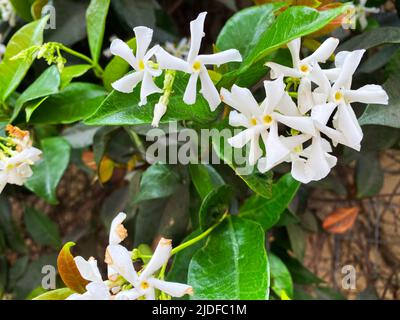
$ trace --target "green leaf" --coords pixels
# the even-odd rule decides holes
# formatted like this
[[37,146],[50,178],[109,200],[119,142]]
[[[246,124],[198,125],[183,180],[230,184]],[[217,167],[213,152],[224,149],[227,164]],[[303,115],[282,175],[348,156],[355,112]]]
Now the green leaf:
[[18,15],[27,22],[32,21],[31,8],[32,3],[33,5],[34,0],[10,0],[11,3]]
[[91,0],[90,4],[86,12],[86,23],[89,45],[92,58],[95,63],[97,63],[99,59],[101,53],[101,49],[104,35],[106,19],[110,3],[110,0]]
[[216,223],[229,209],[230,202],[232,198],[232,187],[224,184],[217,187],[208,193],[208,194],[204,199],[201,205],[199,212],[199,222],[201,230],[204,231]]
[[266,199],[258,195],[254,195],[246,200],[240,210],[240,216],[249,219],[254,220],[261,224],[265,230],[270,229],[273,225],[279,221],[281,215],[290,203],[297,192],[300,185],[298,181],[294,180],[291,175],[288,173],[279,179],[279,181],[272,186],[272,196],[270,199]]
[[0,195],[0,227],[4,232],[6,240],[7,246],[13,250],[19,253],[26,253],[26,248],[25,243],[21,232],[12,218],[11,211],[11,206],[9,201],[4,195]]
[[36,109],[31,116],[30,121],[32,123],[51,124],[70,123],[82,120],[94,112],[104,98],[106,93],[103,88],[95,84],[75,82],[66,87],[57,94],[51,96]]
[[286,266],[280,258],[272,253],[269,253],[268,255],[270,267],[271,279],[271,288],[278,297],[286,296],[293,299],[293,282],[289,271]]
[[35,241],[39,244],[52,246],[57,249],[61,246],[61,241],[60,236],[57,225],[47,216],[33,208],[26,207],[25,212],[24,219],[27,230]]
[[10,121],[13,121],[18,115],[25,103],[57,93],[60,85],[60,75],[56,66],[54,65],[45,70],[18,98]]
[[[124,60],[121,57],[115,56],[108,64],[104,70],[103,77],[103,84],[107,91],[112,91],[113,89],[111,85],[113,82],[119,79],[129,72],[130,68],[131,68],[129,64]],[[135,52],[136,50],[136,40],[137,39],[133,38],[126,42],[129,47]]]
[[[152,122],[154,105],[158,102],[160,95],[155,93],[148,97],[148,104],[139,107],[140,95],[140,84],[129,94],[121,93],[113,90],[102,103],[95,113],[85,120],[85,123],[89,125],[125,125],[148,124]],[[186,120],[192,120],[198,122],[205,123],[214,120],[217,114],[210,111],[209,105],[203,97],[198,95],[195,104],[189,106],[183,102],[183,96],[188,80],[188,75],[177,72],[174,84],[174,91],[170,98],[167,111],[161,120],[161,123],[173,121]],[[156,80],[160,87],[162,82],[160,78]]]
[[203,164],[189,164],[189,170],[191,177],[193,183],[197,191],[203,200],[215,187],[225,184],[222,178],[217,172],[211,165]]
[[388,79],[383,86],[387,93],[389,97],[389,105],[369,104],[360,118],[359,119],[360,125],[372,124],[386,126],[396,128],[400,128],[400,96],[399,92],[400,82],[400,76],[397,72],[391,75]]
[[17,282],[25,273],[27,269],[29,261],[29,257],[27,256],[23,256],[19,258],[15,261],[15,262],[10,269],[9,273],[9,277],[7,286],[9,291],[13,291],[15,286]]
[[205,246],[196,253],[192,259],[189,267],[188,278],[188,283],[194,288],[194,295],[191,299],[239,299],[268,299],[269,293],[269,269],[267,257],[264,245],[264,232],[258,224],[249,220],[231,216],[224,221],[210,236]]
[[30,23],[24,26],[16,32],[8,42],[3,59],[0,64],[0,101],[5,101],[18,86],[24,77],[33,62],[31,59],[23,60],[9,60],[14,56],[26,49],[36,45],[41,45],[43,41],[43,31],[49,17],[45,17],[41,19]]
[[58,137],[53,137],[42,140],[41,147],[43,159],[32,167],[33,175],[26,181],[25,186],[36,194],[52,204],[57,204],[56,191],[57,186],[64,172],[68,165],[70,156],[70,146],[65,139]]
[[64,300],[70,296],[71,294],[75,293],[74,291],[69,288],[59,288],[61,289],[52,290],[44,293],[32,299],[35,300]]
[[242,57],[246,57],[249,51],[258,44],[263,33],[266,32],[271,24],[275,19],[274,12],[278,9],[285,5],[285,3],[272,3],[264,5],[251,7],[241,10],[232,16],[225,24],[218,36],[216,43],[217,48],[222,51],[233,48],[237,49],[241,53]]
[[6,256],[2,256],[4,255],[0,256],[0,300],[5,292],[7,286],[8,272],[9,274],[8,262]]
[[63,88],[70,84],[70,83],[73,79],[81,76],[86,73],[86,72],[92,68],[92,66],[87,64],[77,64],[79,65],[74,65],[65,67],[62,71],[61,76],[61,88]]
[[[249,188],[262,197],[268,198],[271,197],[272,187],[272,172],[270,171],[264,174],[256,172],[251,168],[245,167],[241,168],[234,162],[235,156],[239,151],[241,155],[241,149],[235,149],[227,143],[227,139],[228,137],[224,134],[216,134],[212,136],[212,141],[213,147],[217,155],[221,159],[234,170],[237,175],[247,184]],[[251,170],[253,172],[248,172]]]
[[356,36],[350,38],[350,39],[339,46],[339,51],[351,51],[359,49],[367,49],[375,47],[380,45],[387,44],[393,44],[400,43],[400,29],[397,27],[382,27],[377,28],[370,31],[363,32]]
[[140,184],[140,189],[139,193],[135,197],[134,202],[136,203],[148,200],[167,197],[173,194],[180,182],[180,177],[178,173],[173,170],[170,166],[166,164],[157,163],[152,165],[143,173],[142,178]]
[[384,173],[381,167],[378,153],[363,153],[356,163],[356,175],[357,197],[360,198],[373,196],[379,193],[383,185],[384,179]]

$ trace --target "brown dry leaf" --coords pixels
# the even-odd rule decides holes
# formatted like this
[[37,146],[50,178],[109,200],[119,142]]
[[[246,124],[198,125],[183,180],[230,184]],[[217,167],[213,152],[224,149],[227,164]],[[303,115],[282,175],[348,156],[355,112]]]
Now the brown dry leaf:
[[344,233],[349,230],[353,226],[359,212],[359,207],[348,207],[346,208],[339,208],[334,211],[325,218],[323,222],[323,228],[327,231],[331,233],[340,234]]
[[57,265],[60,276],[66,286],[78,293],[82,293],[86,291],[85,287],[89,282],[83,278],[80,273],[75,263],[74,258],[70,252],[70,248],[76,244],[73,242],[67,242],[63,247],[60,252],[57,259]]

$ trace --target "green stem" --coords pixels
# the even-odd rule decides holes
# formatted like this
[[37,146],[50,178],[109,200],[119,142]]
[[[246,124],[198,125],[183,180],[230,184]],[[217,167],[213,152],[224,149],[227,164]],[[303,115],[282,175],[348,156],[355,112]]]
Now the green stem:
[[99,64],[95,62],[90,58],[89,57],[61,44],[60,45],[60,49],[83,60],[87,62],[98,72],[100,76],[102,75],[104,71]]
[[228,211],[227,213],[226,211],[219,221],[202,233],[196,237],[185,242],[174,248],[171,252],[171,256],[188,247],[192,245],[201,240],[210,234],[228,215]]

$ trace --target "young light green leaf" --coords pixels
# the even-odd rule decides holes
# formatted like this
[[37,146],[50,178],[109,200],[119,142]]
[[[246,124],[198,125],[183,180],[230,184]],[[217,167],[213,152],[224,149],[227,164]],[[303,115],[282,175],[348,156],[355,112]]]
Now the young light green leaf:
[[277,296],[281,298],[286,296],[293,299],[293,282],[289,271],[286,266],[281,259],[277,256],[270,252],[268,255],[270,267],[271,279],[271,288]]
[[25,103],[57,93],[60,85],[60,75],[57,67],[54,65],[46,69],[18,98],[10,121],[15,120]]
[[32,237],[38,244],[51,246],[57,249],[61,246],[61,241],[57,225],[47,216],[33,208],[27,207],[25,209],[24,219],[27,230]]
[[9,41],[3,59],[0,63],[0,101],[5,101],[18,86],[24,77],[33,62],[31,59],[23,60],[9,60],[22,51],[36,45],[41,45],[43,41],[43,31],[49,17],[44,17],[41,19],[30,23],[24,26],[15,33]]
[[70,296],[72,294],[76,292],[74,291],[69,288],[61,288],[59,289],[51,290],[44,293],[32,299],[35,300],[64,300]]
[[105,24],[108,11],[110,3],[110,0],[91,0],[90,4],[86,12],[86,23],[89,45],[92,58],[95,63],[97,63],[100,57],[105,28]]
[[254,300],[258,299],[263,300],[268,299],[269,293],[269,269],[267,257],[264,245],[264,232],[259,224],[252,221],[232,216],[224,221],[210,236],[205,246],[194,254],[189,266],[188,277],[188,282],[194,289],[194,295],[191,299],[218,299],[229,300],[250,299]]
[[61,75],[61,88],[63,88],[70,84],[70,83],[73,79],[81,76],[86,73],[86,72],[92,68],[92,66],[88,64],[78,64],[76,65],[68,66],[63,69]]
[[32,167],[33,175],[26,181],[25,186],[32,191],[50,203],[55,204],[57,203],[56,190],[58,184],[64,172],[68,165],[70,156],[70,146],[65,139],[58,137],[53,137],[42,140],[41,147],[43,159]]
[[271,228],[274,224],[278,222],[281,214],[291,202],[297,191],[300,185],[299,181],[294,180],[291,175],[288,173],[279,179],[279,181],[272,186],[272,195],[270,199],[266,199],[257,195],[249,197],[240,209],[240,216],[249,219],[256,221],[262,225],[265,231]]

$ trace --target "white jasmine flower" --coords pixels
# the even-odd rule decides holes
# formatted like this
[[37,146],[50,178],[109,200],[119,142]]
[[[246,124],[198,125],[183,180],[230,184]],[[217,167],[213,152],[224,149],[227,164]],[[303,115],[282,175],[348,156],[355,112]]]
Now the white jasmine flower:
[[[120,212],[113,220],[111,224],[109,238],[109,245],[116,245],[123,241],[127,236],[127,231],[124,227],[122,223],[126,218],[126,214],[122,212]],[[108,266],[108,278],[113,281],[115,281],[116,280],[118,276],[118,272],[115,270],[109,265]]]
[[367,15],[371,13],[375,14],[380,12],[380,9],[375,7],[366,7],[366,4],[367,0],[360,0],[358,5],[355,6],[355,12],[356,18],[359,22],[360,24],[361,30],[364,30],[368,25]]
[[202,37],[204,36],[204,21],[207,13],[203,12],[194,20],[190,22],[191,37],[190,48],[186,60],[175,57],[161,48],[156,54],[158,62],[161,68],[181,71],[190,74],[190,77],[184,94],[183,101],[190,105],[196,103],[197,83],[200,77],[201,87],[200,92],[207,101],[213,112],[221,102],[220,96],[211,79],[205,65],[219,65],[235,61],[242,62],[242,58],[238,50],[232,49],[209,55],[199,55]]
[[333,125],[339,132],[343,134],[343,137],[336,141],[360,151],[360,144],[363,137],[362,131],[355,114],[351,106],[352,102],[383,104],[388,104],[388,96],[384,89],[378,85],[366,85],[356,90],[351,90],[352,78],[360,62],[365,50],[356,50],[352,52],[343,51],[337,54],[335,62],[336,69],[340,70],[337,77],[332,86],[325,88],[318,88],[314,91],[320,96],[324,96],[329,105],[326,109],[323,107],[317,112],[327,120],[336,108],[337,110],[333,118]]
[[278,135],[278,124],[281,123],[300,132],[310,135],[316,135],[313,121],[310,117],[302,116],[298,111],[295,104],[289,96],[284,90],[283,76],[280,76],[276,81],[265,81],[264,85],[266,93],[266,98],[261,105],[258,104],[249,90],[234,85],[230,92],[222,87],[221,94],[224,102],[237,110],[230,113],[229,118],[230,125],[243,127],[247,128],[227,141],[235,148],[241,148],[250,142],[249,164],[253,166],[262,155],[262,150],[259,144],[260,135],[265,145],[267,157],[262,169],[263,173],[285,159],[290,152],[281,142]]
[[155,105],[154,110],[152,124],[150,124],[154,127],[158,127],[160,120],[167,110],[167,106],[163,103],[160,102]]
[[176,57],[186,60],[189,52],[189,42],[187,38],[183,38],[178,42],[180,43],[176,44],[172,42],[167,41],[164,46],[165,50],[169,53]]
[[288,47],[291,54],[293,66],[292,68],[288,67],[272,62],[265,63],[267,64],[265,65],[271,68],[271,78],[275,79],[280,76],[291,77],[300,79],[300,83],[298,91],[299,100],[298,102],[300,110],[304,113],[310,109],[311,89],[311,82],[313,82],[319,86],[324,87],[327,85],[324,75],[318,64],[326,62],[335,50],[339,43],[338,39],[331,37],[324,41],[316,51],[306,58],[300,59],[301,38],[298,38],[288,43]]
[[109,245],[106,252],[106,263],[108,264],[130,283],[135,288],[127,290],[124,290],[118,293],[115,297],[115,299],[122,300],[133,300],[143,296],[149,300],[155,300],[155,289],[161,290],[171,296],[176,297],[180,297],[186,294],[192,294],[192,287],[185,284],[183,284],[156,279],[153,275],[169,260],[172,248],[171,241],[163,238],[159,242],[159,243],[151,259],[140,274],[138,275],[135,270],[131,258],[131,253],[125,248],[119,245]]
[[163,91],[154,84],[153,77],[161,76],[162,70],[154,68],[151,59],[160,46],[157,45],[148,50],[152,39],[153,30],[146,27],[140,26],[133,29],[136,37],[136,55],[134,55],[132,51],[126,43],[119,39],[116,39],[112,41],[110,48],[111,53],[120,57],[130,64],[130,65],[135,71],[114,82],[112,86],[115,90],[126,93],[130,93],[141,81],[140,100],[139,106],[147,103],[147,97],[154,93],[160,93]]

